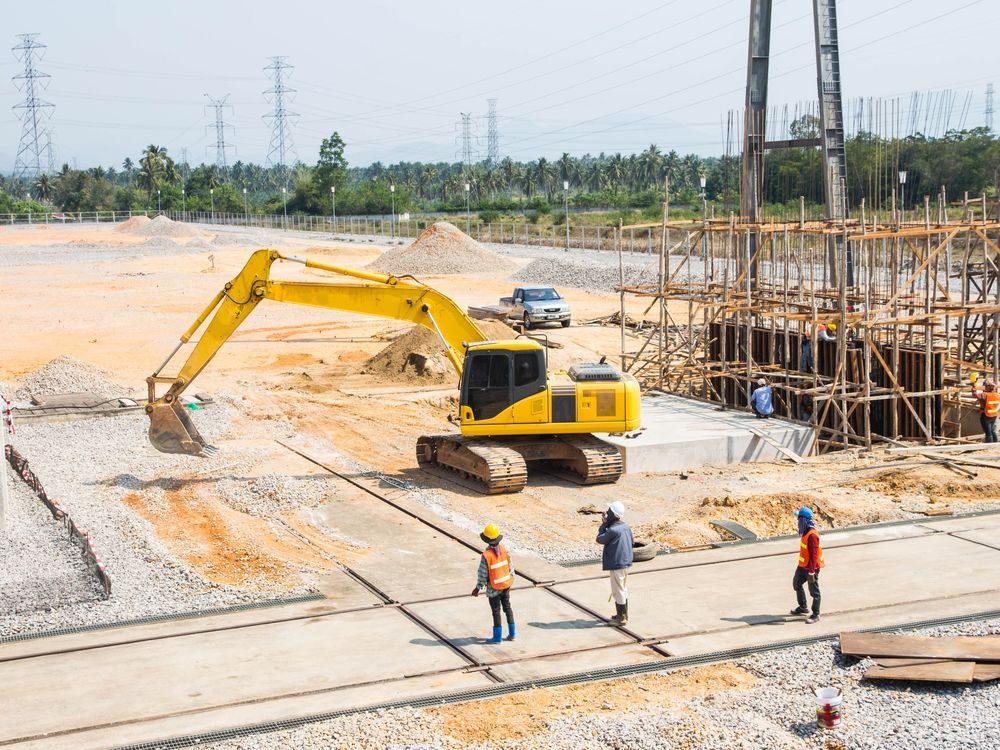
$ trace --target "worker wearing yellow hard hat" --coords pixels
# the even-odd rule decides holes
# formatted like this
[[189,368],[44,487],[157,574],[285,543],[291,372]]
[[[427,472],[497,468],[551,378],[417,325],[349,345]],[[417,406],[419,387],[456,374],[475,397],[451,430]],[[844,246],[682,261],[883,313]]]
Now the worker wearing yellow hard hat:
[[506,618],[508,627],[508,640],[515,640],[516,631],[510,599],[510,591],[514,578],[514,567],[508,552],[501,542],[503,536],[495,524],[486,525],[480,537],[487,545],[481,556],[478,570],[476,587],[471,592],[471,596],[478,596],[482,591],[486,592],[491,609],[493,623],[492,638],[486,641],[496,645],[502,642],[501,608]]
[[800,370],[804,372],[812,372],[814,363],[813,354],[813,346],[819,346],[820,342],[836,341],[835,333],[837,328],[836,324],[832,323],[824,323],[820,322],[815,325],[810,333],[807,331],[806,335],[802,337],[801,346]]

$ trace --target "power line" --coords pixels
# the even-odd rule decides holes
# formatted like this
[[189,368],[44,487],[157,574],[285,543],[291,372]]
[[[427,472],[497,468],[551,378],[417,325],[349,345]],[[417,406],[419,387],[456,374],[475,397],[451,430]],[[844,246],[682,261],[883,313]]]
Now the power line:
[[233,107],[227,103],[230,93],[221,99],[217,99],[206,93],[205,97],[209,98],[210,106],[215,110],[215,129],[216,141],[215,145],[216,153],[216,165],[223,180],[227,176],[228,172],[226,149],[232,147],[225,144],[225,129],[233,127],[224,121],[224,111],[228,108],[232,113]]
[[285,73],[293,68],[284,61],[288,58],[282,55],[268,58],[273,62],[263,70],[270,71],[274,81],[272,87],[264,92],[273,104],[273,111],[263,118],[270,120],[272,131],[266,162],[267,166],[278,166],[285,187],[287,187],[288,175],[288,157],[294,154],[294,146],[289,122],[292,118],[299,117],[297,113],[289,111],[286,104],[286,96],[290,99],[295,90],[285,84]]
[[463,174],[467,180],[471,174],[472,168],[475,161],[474,157],[472,125],[471,113],[460,113],[461,117],[461,142],[460,159],[463,166]]
[[21,42],[11,49],[17,60],[23,63],[23,72],[12,77],[18,89],[24,92],[24,101],[12,106],[22,123],[22,133],[15,159],[14,178],[31,179],[51,169],[54,164],[50,135],[45,125],[45,120],[50,117],[54,105],[39,98],[39,91],[47,86],[49,75],[35,69],[35,60],[43,57],[46,46],[36,41],[37,33],[17,35]]

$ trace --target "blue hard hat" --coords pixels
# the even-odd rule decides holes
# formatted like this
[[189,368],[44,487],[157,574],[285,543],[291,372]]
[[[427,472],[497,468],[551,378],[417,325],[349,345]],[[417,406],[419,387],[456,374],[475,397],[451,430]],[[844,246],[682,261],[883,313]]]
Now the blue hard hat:
[[812,519],[814,515],[812,510],[807,507],[803,507],[795,513],[795,517],[803,517],[808,519]]

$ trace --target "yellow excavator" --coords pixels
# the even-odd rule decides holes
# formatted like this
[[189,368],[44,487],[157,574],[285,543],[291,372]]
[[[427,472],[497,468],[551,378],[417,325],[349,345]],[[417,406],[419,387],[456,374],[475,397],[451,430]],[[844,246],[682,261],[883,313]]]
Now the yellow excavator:
[[[181,337],[180,342],[148,380],[149,441],[161,452],[205,456],[216,451],[201,436],[179,397],[263,299],[370,315],[419,324],[437,334],[460,379],[459,415],[448,419],[459,426],[461,432],[419,437],[416,447],[417,461],[426,468],[448,469],[476,482],[478,487],[489,494],[519,491],[526,485],[528,462],[545,462],[581,484],[615,482],[623,470],[620,450],[590,434],[635,431],[640,425],[640,394],[637,380],[603,362],[575,365],[553,376],[547,375],[545,349],[537,340],[526,338],[489,342],[475,322],[449,297],[412,277],[359,271],[261,249],[253,253],[240,273],[220,291]],[[308,282],[271,279],[271,266],[281,260],[357,280]],[[177,375],[170,377],[160,374],[179,351],[212,316]],[[165,393],[157,396],[157,385],[170,384]]]

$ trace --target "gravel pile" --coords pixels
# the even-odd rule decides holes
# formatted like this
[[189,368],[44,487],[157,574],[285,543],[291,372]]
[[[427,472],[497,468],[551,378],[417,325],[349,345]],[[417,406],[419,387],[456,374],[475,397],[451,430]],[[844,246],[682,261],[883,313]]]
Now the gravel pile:
[[177,242],[167,237],[152,237],[144,241],[140,246],[144,250],[177,250],[180,246]]
[[[552,285],[558,287],[573,287],[597,291],[613,291],[622,283],[616,255],[614,265],[596,260],[543,257],[535,260],[511,276],[513,282]],[[624,264],[624,277],[626,286],[644,282],[656,282],[657,264],[655,260],[646,264],[642,264],[631,262]]]
[[334,482],[331,477],[319,475],[298,478],[285,475],[270,473],[249,480],[233,479],[225,479],[218,482],[216,486],[220,498],[229,506],[244,513],[255,516],[272,517],[294,509],[314,506],[326,500],[333,491]]
[[388,250],[367,267],[371,269],[394,274],[452,274],[489,271],[502,272],[512,270],[513,264],[485,247],[448,222],[438,222],[425,229],[413,243]]
[[[113,582],[110,600],[80,604],[70,598],[49,610],[15,613],[0,607],[0,635],[52,629],[75,625],[110,622],[157,614],[215,608],[272,598],[274,593],[236,588],[207,581],[183,561],[179,560],[158,540],[154,528],[122,502],[132,492],[148,493],[155,503],[156,494],[181,483],[169,478],[188,475],[193,469],[191,457],[160,454],[147,445],[145,414],[128,414],[109,419],[21,425],[14,442],[19,451],[27,457],[51,497],[56,498],[81,527],[88,530]],[[212,443],[229,429],[229,410],[218,403],[196,415],[198,430]],[[234,475],[242,464],[230,452],[198,461],[199,476]],[[47,581],[32,576],[33,585],[45,590]],[[291,596],[307,590],[304,586],[283,592]],[[251,454],[244,463],[255,463]]]
[[[759,677],[759,684],[748,689],[722,690],[667,706],[632,708],[609,699],[604,711],[545,721],[536,735],[515,739],[506,738],[482,743],[463,743],[447,734],[439,718],[420,710],[406,708],[358,714],[282,732],[200,746],[212,750],[275,750],[286,747],[321,748],[472,750],[555,750],[651,748],[657,750],[718,750],[722,748],[788,748],[806,750],[883,750],[891,747],[919,750],[974,750],[997,747],[1000,734],[1000,682],[971,685],[932,685],[859,682],[869,662],[841,658],[832,644],[826,643],[759,655],[739,662],[737,666]],[[838,731],[817,730],[812,685],[839,686],[844,692],[844,723]],[[925,634],[944,635],[1000,634],[1000,620],[935,629]],[[507,700],[518,702],[517,694]]]
[[44,614],[47,610],[61,606],[68,602],[97,601],[101,593],[80,554],[79,548],[71,541],[63,524],[55,520],[43,504],[5,462],[1,470],[7,472],[8,502],[6,528],[0,527],[0,612],[15,616],[29,613]]
[[103,398],[110,398],[126,395],[129,389],[114,381],[110,374],[101,369],[68,355],[61,355],[28,375],[13,395],[15,399],[28,401],[33,397],[69,393],[90,393]]
[[117,225],[113,231],[125,234],[131,234],[136,233],[141,229],[150,224],[151,220],[146,215],[140,215],[131,217]]
[[[135,225],[126,227],[130,222],[124,223],[116,229],[124,233],[137,235],[145,237],[171,237],[176,238],[199,237],[203,234],[197,229],[186,223],[173,221],[164,215],[158,215],[154,219],[140,222]],[[130,221],[140,217],[133,217]]]

